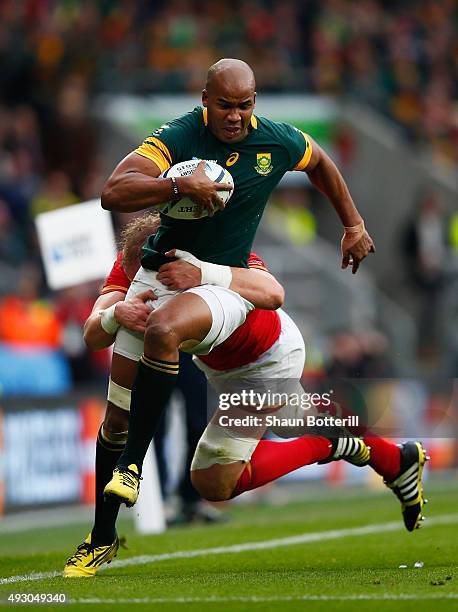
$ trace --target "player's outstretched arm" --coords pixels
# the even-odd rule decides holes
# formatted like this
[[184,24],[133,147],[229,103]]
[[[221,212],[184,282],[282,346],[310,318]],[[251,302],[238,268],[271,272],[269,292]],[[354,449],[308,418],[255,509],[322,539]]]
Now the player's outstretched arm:
[[119,291],[113,291],[98,297],[90,314],[84,325],[84,341],[90,350],[98,350],[108,347],[114,342],[117,330],[122,326],[133,331],[144,333],[147,319],[151,311],[151,306],[146,302],[157,299],[152,289],[139,294],[129,300],[124,300],[125,294]]
[[[124,158],[115,169],[105,184],[101,196],[101,204],[104,209],[122,212],[135,212],[176,199],[177,197],[174,184],[171,178],[159,178],[161,172],[158,166],[151,160],[133,152]],[[218,208],[224,208],[224,204],[217,194],[218,190],[231,190],[233,186],[226,184],[221,184],[211,181],[207,176],[204,169],[206,163],[202,161],[192,175],[175,179],[175,184],[178,191],[178,197],[190,197],[201,209],[208,209],[211,215]]]
[[344,227],[344,236],[342,240],[342,268],[345,268],[352,263],[352,273],[356,272],[361,261],[370,253],[375,251],[373,240],[365,229],[364,222],[353,201],[347,186],[341,174],[332,160],[317,143],[310,139],[312,144],[312,154],[309,162],[305,169],[313,185],[326,195],[334,207]]
[[239,268],[219,265],[201,261],[188,252],[175,249],[165,254],[171,257],[180,257],[177,261],[164,264],[158,271],[157,279],[171,290],[184,290],[204,284],[212,284],[229,288],[249,301],[257,308],[268,310],[274,310],[282,307],[284,300],[284,289],[270,273],[264,270]]

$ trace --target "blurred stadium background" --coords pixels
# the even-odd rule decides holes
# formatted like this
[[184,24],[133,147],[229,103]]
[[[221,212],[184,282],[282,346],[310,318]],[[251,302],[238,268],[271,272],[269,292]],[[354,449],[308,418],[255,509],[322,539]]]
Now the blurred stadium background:
[[[458,136],[456,4],[453,0],[328,0],[224,2],[179,0],[163,1],[1,0],[0,5],[0,385],[0,516],[57,504],[92,504],[94,441],[103,409],[110,352],[88,353],[82,341],[82,327],[103,280],[52,292],[45,279],[34,219],[40,213],[96,198],[114,164],[160,124],[198,104],[207,67],[222,56],[240,57],[250,63],[257,77],[258,112],[308,130],[335,158],[377,244],[377,255],[369,258],[356,278],[339,271],[340,226],[328,203],[308,185],[305,176],[287,176],[272,197],[255,247],[286,288],[286,308],[302,329],[308,348],[306,374],[314,379],[326,376],[373,379],[372,398],[381,390],[392,398],[392,419],[402,419],[408,432],[430,432],[431,471],[451,479],[458,467],[457,421],[458,331]],[[338,487],[349,482],[359,486],[375,486],[368,474],[338,465],[307,469],[251,498],[250,502],[289,499],[293,480],[309,478]],[[112,215],[116,235],[127,221],[127,215]]]

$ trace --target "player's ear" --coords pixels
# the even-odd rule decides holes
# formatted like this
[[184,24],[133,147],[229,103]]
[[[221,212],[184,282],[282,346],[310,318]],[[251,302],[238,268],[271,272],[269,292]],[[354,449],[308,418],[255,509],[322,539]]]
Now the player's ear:
[[208,103],[208,93],[206,89],[205,88],[202,92],[202,103],[203,107],[207,107]]
[[253,95],[253,108],[256,104],[256,100],[257,92],[255,91]]

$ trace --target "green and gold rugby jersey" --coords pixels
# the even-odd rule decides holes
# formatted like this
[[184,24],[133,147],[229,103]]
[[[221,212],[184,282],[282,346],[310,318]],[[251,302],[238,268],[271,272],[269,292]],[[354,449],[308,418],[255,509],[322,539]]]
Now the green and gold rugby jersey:
[[213,217],[189,220],[180,220],[161,215],[161,225],[155,236],[150,237],[143,249],[142,266],[156,270],[164,258],[158,255],[174,248],[185,250],[206,261],[238,267],[246,267],[253,240],[269,196],[287,170],[305,170],[312,153],[312,147],[307,135],[288,124],[275,122],[265,118],[252,116],[251,128],[246,138],[234,144],[224,143],[215,138],[208,128],[206,109],[197,106],[194,110],[164,125],[147,138],[135,152],[155,162],[162,172],[177,163],[195,158],[213,160],[229,170],[233,177],[235,186],[234,191],[224,210],[216,212]]

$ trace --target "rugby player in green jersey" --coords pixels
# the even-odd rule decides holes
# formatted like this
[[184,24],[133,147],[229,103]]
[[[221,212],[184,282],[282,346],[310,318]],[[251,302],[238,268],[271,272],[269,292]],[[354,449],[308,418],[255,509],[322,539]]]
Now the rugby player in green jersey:
[[[245,268],[257,227],[270,194],[287,170],[305,171],[314,185],[331,201],[345,229],[342,245],[342,267],[352,266],[353,274],[374,246],[341,175],[329,157],[309,136],[290,126],[254,116],[255,96],[255,80],[251,68],[241,60],[223,59],[210,68],[202,98],[203,108],[198,108],[162,127],[119,164],[107,182],[102,194],[103,208],[125,212],[138,211],[169,201],[175,197],[188,197],[212,215],[190,221],[177,220],[164,217],[157,233],[145,246],[142,265],[130,288],[128,297],[152,287],[158,298],[148,319],[144,339],[144,351],[132,391],[128,440],[125,449],[105,490],[107,496],[131,506],[137,499],[142,463],[157,424],[174,388],[178,370],[178,350],[184,350],[196,354],[206,354],[229,337],[254,306],[229,289],[232,277],[230,266]],[[169,290],[156,279],[157,270],[166,260],[163,253],[174,248],[190,251],[206,263],[202,267],[203,285],[183,292]],[[173,164],[193,158],[212,159],[229,168],[235,183],[235,190],[226,208],[216,193],[224,187],[208,179],[201,163],[193,175],[176,179],[160,178],[160,174]],[[131,344],[138,341],[133,333],[121,328],[117,336],[114,352],[127,358],[132,356]]]

